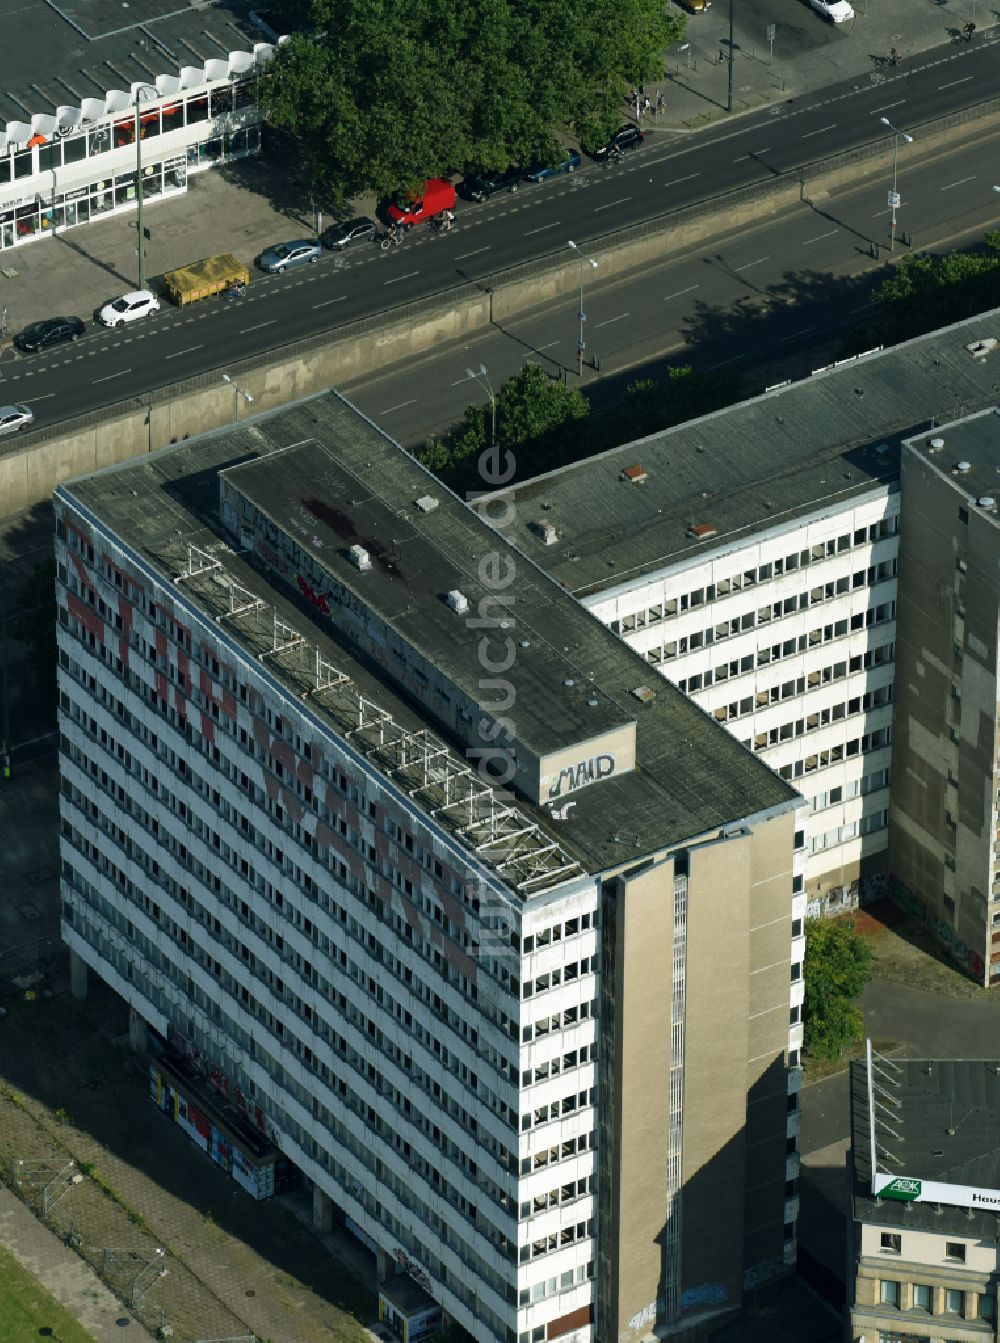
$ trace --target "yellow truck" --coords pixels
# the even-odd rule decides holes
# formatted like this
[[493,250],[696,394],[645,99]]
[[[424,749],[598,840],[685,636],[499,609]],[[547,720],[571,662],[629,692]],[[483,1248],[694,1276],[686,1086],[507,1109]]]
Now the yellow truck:
[[224,254],[202,260],[166,273],[163,278],[164,289],[168,297],[179,306],[222,292],[234,285],[247,285],[249,281],[249,267],[231,254]]

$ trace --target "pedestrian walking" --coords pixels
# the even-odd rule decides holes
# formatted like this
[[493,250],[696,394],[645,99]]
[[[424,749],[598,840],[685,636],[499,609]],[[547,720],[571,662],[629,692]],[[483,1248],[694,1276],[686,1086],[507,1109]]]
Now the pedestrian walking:
[[649,119],[651,103],[649,96],[647,95],[644,97],[643,108],[644,113]]
[[665,99],[662,90],[657,93],[656,108],[657,114],[662,114],[665,106]]

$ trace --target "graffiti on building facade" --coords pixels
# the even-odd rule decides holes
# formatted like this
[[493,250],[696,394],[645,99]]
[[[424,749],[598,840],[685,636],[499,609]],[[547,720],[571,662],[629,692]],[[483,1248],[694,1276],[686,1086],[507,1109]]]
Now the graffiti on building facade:
[[550,784],[548,792],[548,799],[553,800],[592,783],[611,776],[615,772],[616,760],[614,755],[605,753],[591,757],[574,765],[564,767]]

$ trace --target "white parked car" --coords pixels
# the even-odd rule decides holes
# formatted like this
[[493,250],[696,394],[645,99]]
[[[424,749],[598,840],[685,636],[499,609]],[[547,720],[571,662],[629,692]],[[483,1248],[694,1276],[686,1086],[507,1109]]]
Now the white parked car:
[[112,327],[139,319],[159,310],[160,302],[150,290],[141,290],[128,293],[107,304],[100,310],[99,319],[105,326]]
[[836,24],[852,20],[855,16],[855,12],[848,0],[809,0],[811,7],[824,17]]
[[28,406],[21,404],[13,404],[0,407],[0,434],[14,433],[29,427],[33,422],[33,413]]

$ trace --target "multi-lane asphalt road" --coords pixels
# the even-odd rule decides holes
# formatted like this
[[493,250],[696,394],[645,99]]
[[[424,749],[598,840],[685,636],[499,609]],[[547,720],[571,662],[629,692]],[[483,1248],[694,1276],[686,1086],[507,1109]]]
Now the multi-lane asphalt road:
[[455,232],[435,239],[419,232],[385,255],[370,246],[281,277],[254,276],[247,298],[230,304],[211,299],[185,310],[170,309],[112,332],[93,327],[77,344],[0,364],[0,402],[28,402],[40,428],[305,337],[338,329],[354,320],[470,282],[488,283],[491,276],[512,265],[564,249],[569,238],[593,247],[611,231],[801,166],[834,152],[870,142],[886,134],[878,119],[888,114],[902,129],[994,96],[1000,74],[1000,41],[953,45],[926,54],[911,66],[822,91],[694,136],[653,131],[622,166],[595,166],[460,210]]

